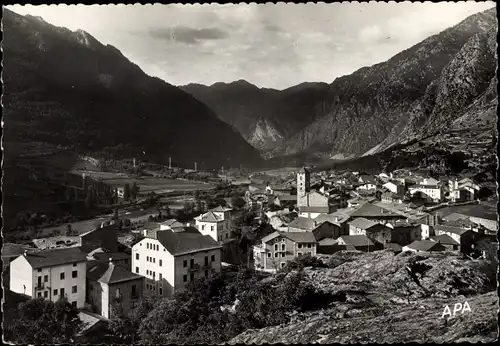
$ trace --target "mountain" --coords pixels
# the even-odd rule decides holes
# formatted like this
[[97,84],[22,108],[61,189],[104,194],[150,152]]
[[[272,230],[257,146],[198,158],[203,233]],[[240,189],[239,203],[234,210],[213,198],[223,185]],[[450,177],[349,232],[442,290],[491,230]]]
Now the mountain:
[[496,54],[496,7],[469,17],[457,25],[429,38],[382,63],[362,68],[350,75],[338,78],[328,86],[325,97],[309,109],[316,120],[272,150],[269,156],[280,156],[301,153],[324,153],[330,156],[361,156],[365,153],[374,153],[401,142],[447,128],[457,119],[471,113],[489,114],[490,126],[494,122],[490,111],[497,103],[495,72],[497,61]]
[[112,46],[102,44],[89,34],[81,30],[75,32],[49,24],[38,17],[22,16],[4,8],[3,26],[4,32],[3,48],[4,56],[4,142],[44,142],[67,146],[80,153],[97,153],[113,151],[119,156],[131,157],[136,155],[159,162],[165,162],[169,156],[180,165],[191,167],[194,160],[208,169],[222,166],[259,165],[262,160],[258,151],[247,143],[235,129],[218,119],[211,109],[184,91],[161,80],[147,75]]
[[198,84],[190,84],[179,87],[189,93],[215,111],[219,118],[237,129],[250,144],[265,153],[272,149],[301,130],[315,119],[315,112],[310,112],[320,100],[325,97],[328,85],[324,83],[304,83],[282,91],[265,88],[260,88],[243,80],[230,83],[216,83],[210,86],[206,86]]

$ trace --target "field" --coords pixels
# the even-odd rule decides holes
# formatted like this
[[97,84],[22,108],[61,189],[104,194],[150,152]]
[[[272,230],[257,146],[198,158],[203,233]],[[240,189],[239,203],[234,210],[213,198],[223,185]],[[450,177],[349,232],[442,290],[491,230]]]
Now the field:
[[[176,191],[183,191],[206,190],[210,189],[214,187],[212,184],[185,180],[154,177],[140,178],[133,178],[124,173],[90,171],[86,170],[86,175],[97,180],[101,180],[105,183],[113,186],[122,187],[126,184],[132,185],[135,182],[139,187],[139,194],[146,194],[153,191],[158,194]],[[80,174],[83,172],[78,170],[73,170],[71,173]]]
[[483,204],[471,204],[473,205],[450,206],[445,207],[437,210],[436,214],[442,217],[444,217],[453,213],[471,213],[481,215],[481,214],[490,215],[496,215],[496,209],[495,209]]

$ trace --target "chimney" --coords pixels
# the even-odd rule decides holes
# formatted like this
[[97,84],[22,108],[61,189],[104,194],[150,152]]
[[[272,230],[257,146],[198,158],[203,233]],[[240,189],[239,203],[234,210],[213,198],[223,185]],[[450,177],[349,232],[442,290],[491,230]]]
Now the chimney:
[[337,216],[335,216],[335,220],[334,218],[335,222],[336,222],[340,221],[339,220]]
[[24,250],[23,256],[24,255],[26,258],[27,254],[27,250]]
[[143,236],[146,237],[147,235],[147,231],[145,228],[143,231]]

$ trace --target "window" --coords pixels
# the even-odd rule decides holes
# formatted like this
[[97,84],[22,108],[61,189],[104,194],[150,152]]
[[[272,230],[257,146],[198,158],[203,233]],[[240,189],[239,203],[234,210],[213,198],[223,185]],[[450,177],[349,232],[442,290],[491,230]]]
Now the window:
[[153,270],[153,274],[152,272],[153,275],[153,278],[155,278],[155,272]]
[[202,225],[202,231],[206,230],[205,229],[205,225]]
[[37,295],[38,298],[41,298],[42,296],[41,292],[38,292]]
[[136,285],[132,285],[131,288],[131,297],[134,298],[138,297],[137,290],[137,289]]
[[159,289],[159,294],[162,295],[163,295],[163,291],[161,287]]
[[77,271],[72,271],[72,278],[77,278]]
[[191,269],[194,268],[194,259],[190,259],[190,267]]
[[44,282],[48,282],[48,275],[44,275]]
[[139,260],[139,253],[136,253],[136,260]]
[[162,273],[159,273],[159,280],[162,280]]
[[277,258],[279,255],[280,254],[276,252],[274,257]]
[[283,251],[281,254],[281,257],[285,257],[285,253]]
[[73,267],[76,267],[77,265],[77,263],[73,263]]
[[78,302],[74,301],[71,303],[72,306],[76,308],[77,307],[77,303]]
[[155,263],[155,258],[153,258],[153,263]]
[[205,270],[205,277],[208,277],[208,270]]
[[149,243],[145,244],[147,245],[147,249],[149,249]]
[[281,262],[280,264],[281,268],[285,267],[286,263],[285,262]]
[[278,244],[275,244],[274,246],[274,250],[277,251],[278,251],[279,247]]
[[208,264],[208,256],[205,256],[204,259],[205,266],[209,265]]
[[227,240],[228,238],[228,234],[226,232],[225,237]]
[[285,243],[284,245],[283,243],[281,247],[282,251],[285,251],[286,247]]
[[187,275],[183,275],[183,282],[187,282]]
[[147,269],[146,271],[146,275],[149,275],[149,270]]
[[302,248],[302,244],[298,244],[298,248]]
[[58,291],[59,290],[55,289],[53,291],[53,296],[57,296],[58,295]]
[[156,290],[156,286],[152,285],[152,290],[155,291]]
[[135,271],[137,273],[139,273],[139,267],[136,266]]
[[72,286],[72,293],[77,293],[77,286]]
[[313,246],[311,244],[307,244],[307,247],[310,248]]
[[44,298],[48,298],[48,291],[44,291]]
[[159,266],[162,266],[162,260],[160,258],[159,262]]
[[298,254],[297,252],[298,256],[302,256],[302,252],[298,252]]
[[211,225],[211,231],[215,230],[214,229],[214,227],[215,226]]
[[147,262],[149,262],[149,256],[147,256],[146,259]]
[[183,267],[186,268],[187,266],[187,260],[184,260],[183,263]]
[[60,273],[60,280],[64,280],[65,278],[65,273],[63,272],[64,273]]
[[60,296],[63,297],[65,296],[65,290],[66,289],[62,288],[60,290]]
[[271,253],[269,253],[271,252],[267,253],[267,257],[270,258],[271,257]]
[[194,273],[190,273],[190,281],[194,281]]
[[41,272],[43,270],[40,268],[39,267],[38,272]]
[[211,257],[211,261],[214,262],[215,260],[215,255],[212,255]]
[[283,244],[285,241],[285,239],[282,239]]
[[116,298],[120,298],[120,288],[118,288],[117,287],[116,291],[115,295],[116,293]]

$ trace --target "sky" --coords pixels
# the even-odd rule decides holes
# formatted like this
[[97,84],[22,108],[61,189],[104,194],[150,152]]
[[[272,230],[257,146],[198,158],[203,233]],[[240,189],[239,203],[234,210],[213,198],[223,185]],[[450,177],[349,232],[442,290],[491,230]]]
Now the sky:
[[6,7],[17,13],[39,16],[51,24],[67,27],[72,30],[83,29],[103,43],[113,45],[149,75],[158,77],[171,84],[178,85],[197,83],[208,85],[218,82],[230,82],[243,79],[260,87],[283,89],[304,82],[332,82],[335,78],[352,73],[360,68],[382,62],[428,37],[458,23],[470,15],[494,7],[494,2],[461,1],[457,2],[419,3],[391,2],[313,4],[249,4],[161,5],[14,5]]

